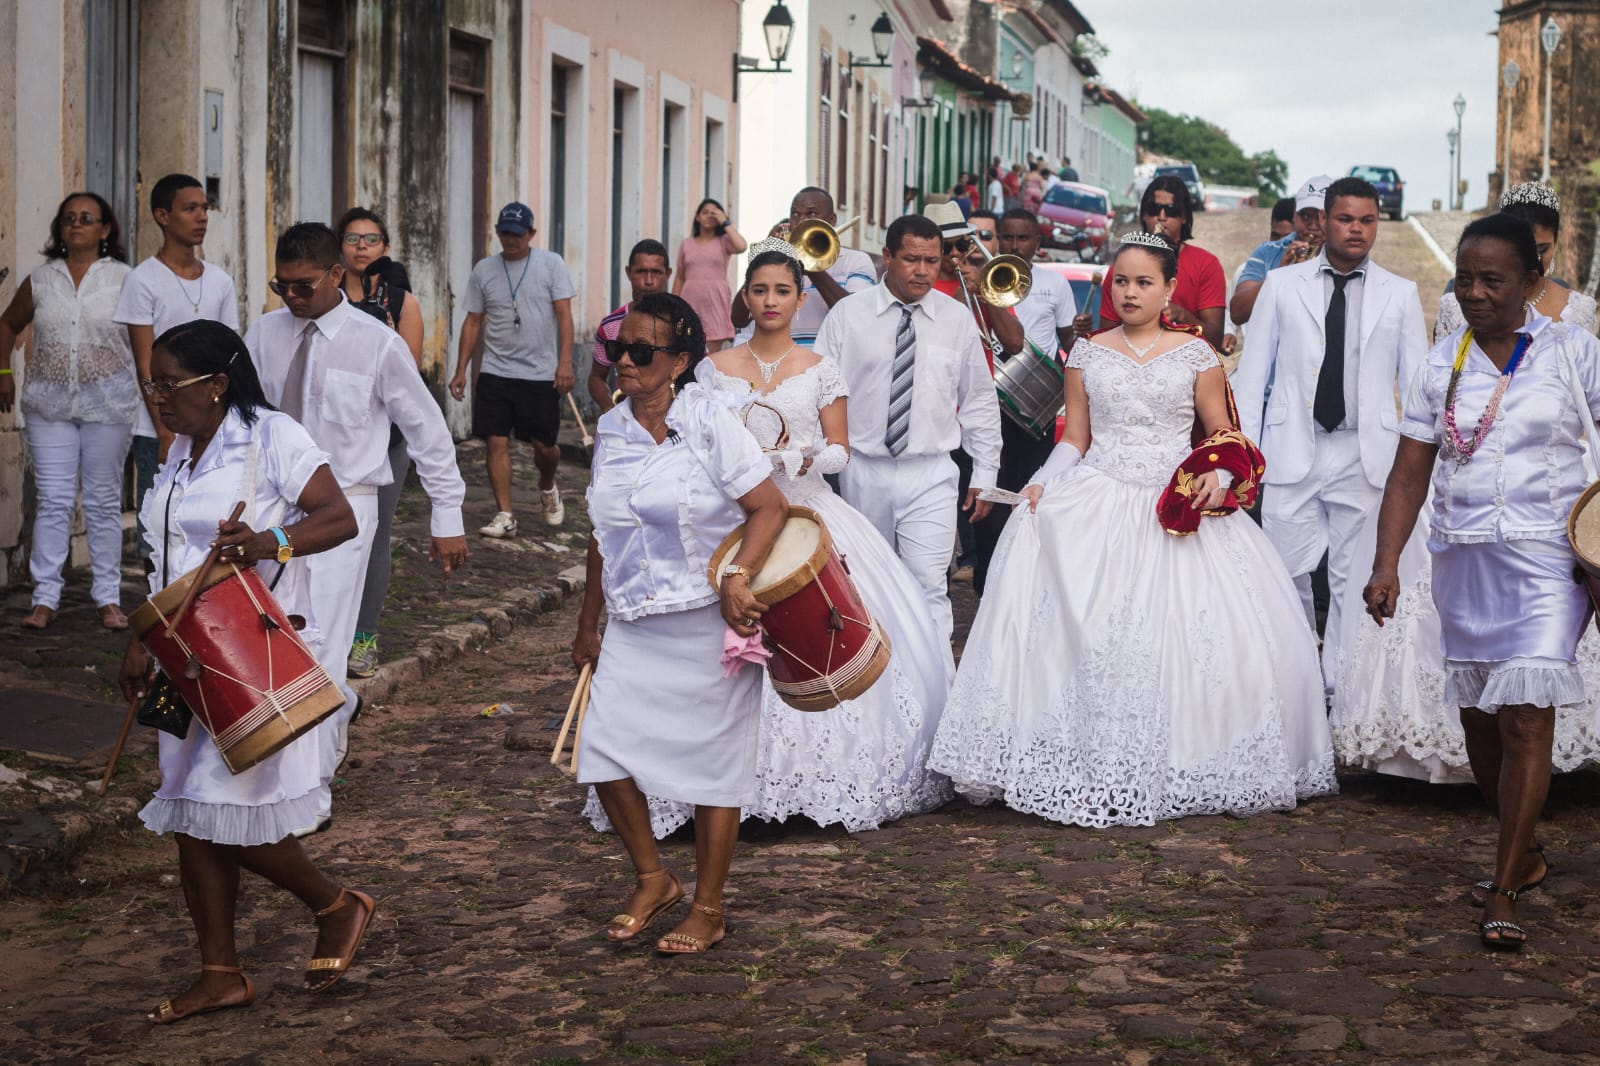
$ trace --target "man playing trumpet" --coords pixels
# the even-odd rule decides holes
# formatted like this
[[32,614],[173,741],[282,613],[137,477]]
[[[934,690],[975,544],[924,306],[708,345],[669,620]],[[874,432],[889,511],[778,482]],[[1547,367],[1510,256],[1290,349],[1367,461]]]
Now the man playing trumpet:
[[[877,272],[870,256],[861,251],[842,247],[838,239],[836,209],[831,195],[818,186],[802,188],[793,198],[789,218],[775,225],[768,235],[793,242],[794,232],[807,222],[819,221],[834,229],[834,244],[838,254],[831,260],[802,257],[803,279],[802,293],[806,297],[791,321],[791,337],[796,344],[810,349],[830,309],[847,295],[870,289],[876,284]],[[750,311],[741,292],[734,295],[730,316],[737,331],[735,345],[747,340],[753,331]]]
[[1264,242],[1253,251],[1238,275],[1229,307],[1229,315],[1235,323],[1242,326],[1249,321],[1262,285],[1269,271],[1280,266],[1288,266],[1312,260],[1320,253],[1323,241],[1324,203],[1327,187],[1333,180],[1326,176],[1318,176],[1308,180],[1296,193],[1292,232],[1281,238]]

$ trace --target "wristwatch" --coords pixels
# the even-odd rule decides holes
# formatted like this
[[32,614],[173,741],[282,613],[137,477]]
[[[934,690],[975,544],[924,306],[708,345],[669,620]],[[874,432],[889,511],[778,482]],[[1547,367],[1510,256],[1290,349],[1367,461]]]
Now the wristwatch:
[[276,559],[280,564],[287,564],[293,556],[294,550],[287,534],[282,527],[271,527],[269,531],[274,536],[278,543]]
[[748,584],[751,574],[748,568],[743,566],[733,564],[729,564],[722,569],[720,575],[724,580],[736,576],[743,577]]

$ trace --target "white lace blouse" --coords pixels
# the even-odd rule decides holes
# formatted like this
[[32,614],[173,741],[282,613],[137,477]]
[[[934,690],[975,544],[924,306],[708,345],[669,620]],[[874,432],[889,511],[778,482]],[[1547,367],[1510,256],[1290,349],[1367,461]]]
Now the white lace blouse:
[[140,401],[132,349],[126,329],[112,321],[121,287],[132,268],[114,259],[102,258],[91,264],[80,285],[75,286],[64,260],[49,260],[30,274],[34,314],[34,342],[20,399],[24,413],[46,420],[131,424]]

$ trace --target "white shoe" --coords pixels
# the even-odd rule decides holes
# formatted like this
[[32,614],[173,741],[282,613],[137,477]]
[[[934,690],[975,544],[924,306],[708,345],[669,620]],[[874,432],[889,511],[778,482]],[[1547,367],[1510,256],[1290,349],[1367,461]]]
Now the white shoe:
[[541,490],[541,495],[545,520],[548,525],[553,527],[560,526],[564,520],[565,509],[561,499],[558,486],[548,490]]
[[479,529],[479,533],[484,536],[494,538],[505,538],[515,536],[517,531],[517,522],[510,512],[497,512],[489,524]]

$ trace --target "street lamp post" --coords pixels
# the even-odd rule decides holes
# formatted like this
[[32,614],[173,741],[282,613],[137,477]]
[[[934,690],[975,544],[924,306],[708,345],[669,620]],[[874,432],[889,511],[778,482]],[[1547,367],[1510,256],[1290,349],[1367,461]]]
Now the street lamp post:
[[[1454,128],[1447,128],[1446,136],[1450,152],[1450,158],[1447,179],[1451,183],[1455,182],[1458,137],[1460,133]],[[1453,208],[1455,201],[1453,189],[1448,189],[1445,201],[1448,210]]]
[[1511,171],[1511,155],[1512,117],[1514,109],[1515,91],[1520,75],[1520,66],[1512,59],[1506,62],[1501,71],[1502,82],[1505,89],[1505,123],[1502,180],[1502,195],[1514,183]]
[[1462,120],[1466,104],[1464,97],[1459,92],[1452,105],[1457,118],[1456,135],[1452,143],[1453,147],[1459,145],[1460,151],[1453,151],[1455,162],[1451,195],[1447,198],[1457,211],[1461,209],[1460,176],[1461,163],[1464,152],[1464,143],[1462,143]]
[[1562,30],[1552,17],[1548,17],[1540,32],[1540,38],[1546,58],[1545,67],[1546,74],[1545,85],[1543,158],[1541,177],[1541,182],[1548,182],[1550,178],[1551,110],[1553,63],[1553,55],[1559,45]]

